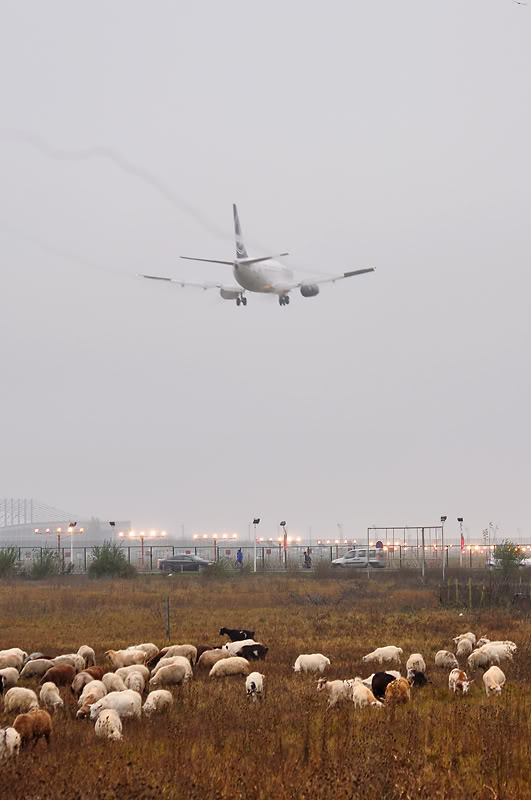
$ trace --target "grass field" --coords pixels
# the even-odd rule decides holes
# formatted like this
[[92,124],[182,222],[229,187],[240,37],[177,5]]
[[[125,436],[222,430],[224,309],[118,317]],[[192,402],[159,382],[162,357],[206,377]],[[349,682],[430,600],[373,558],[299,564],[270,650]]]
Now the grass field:
[[[104,650],[149,641],[165,646],[163,597],[170,595],[172,643],[218,644],[220,626],[252,628],[269,649],[268,659],[257,666],[268,678],[264,703],[248,704],[242,677],[216,681],[196,675],[193,682],[175,691],[175,703],[169,715],[152,721],[124,722],[124,742],[110,743],[95,739],[92,722],[75,720],[75,703],[64,691],[66,711],[55,716],[53,739],[49,751],[43,741],[0,769],[0,799],[37,800],[68,798],[291,798],[468,798],[531,798],[531,624],[507,610],[488,610],[478,614],[438,608],[438,590],[401,587],[398,581],[328,580],[282,576],[239,576],[218,583],[185,576],[176,579],[141,578],[128,582],[90,582],[81,577],[50,584],[0,583],[0,649],[14,646],[56,654],[74,651],[84,642],[95,647],[100,665]],[[326,712],[326,698],[315,690],[316,679],[293,674],[292,666],[299,653],[323,652],[331,658],[330,678],[366,677],[360,658],[376,646],[398,644],[408,653],[423,652],[433,684],[415,693],[409,706],[356,711],[350,703]],[[507,670],[507,687],[499,698],[486,699],[479,673],[468,698],[449,697],[446,672],[432,667],[435,651],[451,647],[451,637],[469,630],[494,638],[515,640],[519,648],[513,664]],[[13,716],[0,711],[0,727],[12,723]]]

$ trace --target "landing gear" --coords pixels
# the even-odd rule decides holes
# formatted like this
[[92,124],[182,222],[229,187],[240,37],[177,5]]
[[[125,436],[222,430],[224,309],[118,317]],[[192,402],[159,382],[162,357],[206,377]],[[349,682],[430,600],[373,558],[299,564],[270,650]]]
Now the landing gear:
[[280,306],[289,305],[290,301],[290,297],[287,295],[279,295],[279,302]]
[[236,302],[237,306],[243,305],[244,306],[248,305],[247,304],[247,298],[242,294],[236,298]]

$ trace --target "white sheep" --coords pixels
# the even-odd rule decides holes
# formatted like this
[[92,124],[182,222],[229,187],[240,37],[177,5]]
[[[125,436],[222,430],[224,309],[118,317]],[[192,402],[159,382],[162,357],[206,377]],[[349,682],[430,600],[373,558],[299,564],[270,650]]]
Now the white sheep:
[[35,659],[27,662],[20,674],[20,678],[27,680],[34,678],[40,678],[45,674],[47,670],[54,666],[54,661],[47,659]]
[[152,688],[175,685],[181,685],[189,679],[189,674],[183,664],[179,663],[175,663],[162,668],[149,680],[149,688]]
[[13,667],[20,672],[27,657],[27,653],[19,648],[10,648],[8,649],[0,650],[0,670],[9,667]]
[[315,654],[302,654],[297,657],[293,668],[296,673],[318,672],[322,674],[324,671],[331,663],[330,659],[322,654],[317,653]]
[[501,694],[501,692],[506,680],[505,675],[501,669],[497,666],[492,666],[482,675],[487,697]]
[[80,655],[76,653],[69,654],[64,654],[60,655],[53,659],[53,665],[56,666],[64,664],[71,666],[75,669],[76,673],[82,672],[85,668],[85,663],[84,658]]
[[0,678],[2,681],[4,690],[9,689],[15,687],[18,681],[19,677],[19,673],[17,669],[13,667],[9,667],[0,669]]
[[116,673],[109,672],[103,675],[102,680],[108,693],[112,691],[123,691],[127,688],[125,684],[123,679]]
[[328,697],[327,710],[331,708],[343,700],[352,699],[352,689],[353,681],[347,680],[339,680],[327,681],[326,678],[320,678],[317,683],[317,692],[324,691]]
[[478,668],[482,668],[485,670],[490,666],[490,660],[488,654],[480,648],[473,651],[468,657],[467,662],[469,669],[474,670]]
[[360,708],[368,706],[379,707],[384,705],[376,699],[371,689],[364,685],[362,679],[357,677],[351,682],[347,682],[351,684],[352,698],[355,707]]
[[170,691],[164,690],[156,690],[149,693],[143,707],[143,712],[148,718],[155,714],[163,713],[171,707],[173,703],[173,697]]
[[[372,689],[372,681],[374,677],[375,673],[373,673],[367,678],[362,680],[362,683],[369,688]],[[396,679],[401,677],[400,671],[394,670],[386,670],[385,673],[392,676]]]
[[21,739],[20,735],[16,729],[12,727],[5,728],[0,728],[0,763],[3,759],[16,758],[19,754],[21,743]]
[[362,662],[365,663],[374,662],[382,666],[388,664],[394,664],[401,665],[401,656],[403,652],[402,648],[391,645],[377,648],[373,651],[362,658]]
[[134,671],[125,676],[124,682],[127,689],[130,689],[137,692],[141,695],[143,694],[145,687],[145,679],[138,671]]
[[173,664],[182,664],[186,671],[188,678],[186,679],[191,679],[193,676],[193,672],[192,667],[188,658],[181,655],[175,655],[177,656],[165,657],[160,660],[152,670],[151,677],[154,677],[160,669]]
[[480,648],[482,652],[487,653],[493,664],[498,664],[498,665],[504,661],[513,661],[513,655],[517,646],[510,642],[490,642]]
[[175,656],[182,656],[188,659],[191,665],[195,664],[197,657],[197,649],[194,645],[188,644],[184,644],[180,645],[172,645],[162,649],[161,651],[163,659]]
[[104,682],[95,680],[85,686],[78,702],[79,709],[76,715],[77,718],[84,718],[89,715],[92,705],[107,695],[107,691]]
[[479,650],[483,645],[490,643],[490,639],[486,637],[482,637],[476,641],[476,646]]
[[217,661],[231,657],[229,652],[221,649],[212,649],[214,650],[209,650],[202,653],[198,660],[197,665],[198,669],[205,668],[210,669]]
[[64,703],[57,687],[53,682],[45,682],[40,689],[39,698],[43,708],[49,711],[53,711],[54,713],[60,709],[64,708]]
[[118,668],[114,674],[118,675],[123,681],[125,678],[125,676],[131,672],[138,671],[143,676],[145,680],[148,680],[150,676],[150,670],[145,665],[141,664],[131,665],[124,667]]
[[32,690],[19,687],[15,687],[8,690],[4,697],[4,712],[24,713],[39,709],[39,705],[36,693]]
[[116,710],[109,708],[101,711],[96,719],[95,728],[95,735],[100,738],[104,738],[114,740],[122,740],[122,723],[119,715]]
[[248,645],[259,644],[253,639],[245,639],[239,641],[229,642],[223,645],[221,649],[229,652],[231,656],[237,656],[243,647]]
[[449,669],[459,668],[459,664],[455,655],[447,650],[441,650],[436,653],[435,658],[435,666],[444,668]]
[[106,651],[104,655],[109,661],[114,669],[117,670],[124,667],[134,665],[143,665],[146,659],[146,653],[140,649],[131,649],[129,650],[118,650],[120,651],[110,650]]
[[468,664],[471,670],[479,668],[485,669],[493,665],[498,666],[505,661],[512,661],[512,653],[505,644],[490,643],[473,651],[468,658]]
[[245,684],[247,697],[256,702],[258,696],[262,696],[264,684],[265,675],[257,672],[252,672],[247,676]]
[[133,645],[128,647],[127,650],[142,650],[145,654],[145,661],[150,660],[160,653],[159,648],[153,643],[141,643],[143,644]]
[[248,676],[249,672],[249,663],[245,658],[234,656],[219,661],[215,664],[213,666],[209,673],[209,677],[214,678],[220,678],[229,676],[240,675]]
[[407,679],[413,678],[414,672],[418,672],[425,673],[426,669],[426,665],[422,655],[419,653],[412,653],[409,657],[406,663]]
[[472,632],[466,632],[468,633],[458,635],[458,636],[453,639],[453,641],[457,646],[461,640],[467,639],[471,642],[472,646],[476,646],[476,637],[474,633]]
[[114,709],[121,719],[130,718],[135,718],[139,719],[141,716],[141,700],[140,696],[137,692],[130,690],[126,690],[122,692],[111,692],[90,706],[90,719],[95,720],[104,709]]
[[76,653],[84,659],[85,668],[91,667],[96,665],[96,661],[95,652],[93,648],[87,645],[81,645]]
[[473,644],[469,638],[463,638],[457,643],[456,657],[468,657],[472,652],[473,648]]

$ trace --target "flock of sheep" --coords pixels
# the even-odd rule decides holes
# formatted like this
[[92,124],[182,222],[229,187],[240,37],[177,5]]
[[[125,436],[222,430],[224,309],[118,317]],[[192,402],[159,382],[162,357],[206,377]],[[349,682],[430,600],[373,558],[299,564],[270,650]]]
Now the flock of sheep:
[[[49,744],[52,729],[52,714],[65,708],[60,689],[69,690],[78,700],[77,718],[91,718],[97,737],[114,740],[122,739],[122,719],[149,717],[168,711],[173,703],[172,687],[181,686],[193,677],[193,671],[207,669],[210,678],[244,676],[246,696],[254,702],[263,695],[265,675],[250,669],[250,662],[265,659],[269,648],[254,639],[254,631],[222,628],[219,635],[227,635],[231,641],[217,647],[180,644],[160,649],[152,643],[134,645],[122,650],[105,652],[106,669],[97,666],[94,648],[84,644],[74,653],[51,657],[38,652],[29,654],[17,647],[0,651],[0,692],[3,696],[5,712],[17,715],[11,727],[0,728],[0,759],[17,756],[21,747],[44,737]],[[390,667],[401,667],[402,648],[390,645],[376,649],[362,658],[363,664],[376,666],[380,670],[365,678],[327,681],[323,676],[318,679],[317,690],[328,695],[328,709],[345,699],[352,701],[357,708],[409,702],[412,687],[422,687],[427,683],[425,658],[417,652],[407,658],[406,677]],[[455,637],[456,654],[442,649],[435,656],[435,666],[451,670],[449,676],[449,689],[466,695],[471,682],[459,665],[458,657],[467,658],[470,669],[483,668],[483,680],[487,696],[500,694],[505,683],[501,665],[512,660],[517,648],[514,642],[477,639],[472,632]],[[331,663],[329,658],[321,654],[301,654],[296,660],[293,668],[296,673],[323,673]],[[39,695],[32,689],[17,686],[19,678],[26,681],[37,680]]]

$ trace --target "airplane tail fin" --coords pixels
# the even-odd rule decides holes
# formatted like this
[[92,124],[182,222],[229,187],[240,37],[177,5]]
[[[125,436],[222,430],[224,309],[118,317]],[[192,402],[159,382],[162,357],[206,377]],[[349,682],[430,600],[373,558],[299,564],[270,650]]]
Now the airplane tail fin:
[[236,249],[236,259],[244,259],[248,258],[247,251],[243,239],[239,217],[237,208],[236,204],[233,204],[234,224],[235,231]]

